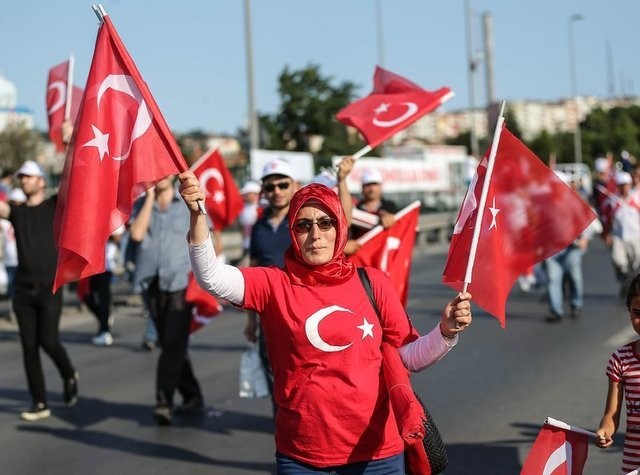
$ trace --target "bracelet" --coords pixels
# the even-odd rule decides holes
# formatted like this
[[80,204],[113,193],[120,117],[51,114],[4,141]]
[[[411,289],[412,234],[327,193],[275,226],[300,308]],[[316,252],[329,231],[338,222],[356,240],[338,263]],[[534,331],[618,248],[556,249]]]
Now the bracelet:
[[450,333],[444,330],[441,323],[439,325],[440,332],[443,337],[447,339],[451,340],[455,339],[457,335],[454,333]]

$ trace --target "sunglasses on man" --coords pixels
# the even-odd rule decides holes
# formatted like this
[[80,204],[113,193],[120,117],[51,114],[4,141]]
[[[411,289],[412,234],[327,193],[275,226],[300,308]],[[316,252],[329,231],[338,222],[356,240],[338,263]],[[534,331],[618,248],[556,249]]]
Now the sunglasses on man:
[[274,191],[276,187],[283,191],[288,189],[291,184],[290,182],[280,182],[275,184],[271,183],[263,186],[263,190],[267,193],[270,193]]

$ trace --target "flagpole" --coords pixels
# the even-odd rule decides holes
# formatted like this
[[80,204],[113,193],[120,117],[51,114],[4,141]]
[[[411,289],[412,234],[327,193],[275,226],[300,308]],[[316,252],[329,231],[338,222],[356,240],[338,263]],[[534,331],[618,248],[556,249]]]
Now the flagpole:
[[[96,15],[101,23],[104,21],[104,17],[108,15],[101,4],[93,4],[92,7],[93,10]],[[207,213],[202,200],[196,200],[201,214],[203,215],[207,215]],[[186,163],[184,163],[184,172],[187,168]],[[184,161],[184,157],[182,157],[183,163]]]
[[74,60],[74,56],[72,53],[69,58],[68,71],[66,93],[65,111],[64,118],[65,121],[69,120],[70,116],[71,110],[73,91],[73,82]]
[[355,160],[359,159],[360,158],[368,153],[372,150],[372,147],[368,145],[366,145],[366,146],[359,150],[359,151],[352,155]]
[[599,437],[596,433],[580,428],[567,424],[563,422],[550,417],[546,417],[545,424],[546,424],[566,430],[593,437]]
[[494,165],[501,133],[504,122],[504,115],[505,101],[502,100],[500,110],[495,129],[489,158],[480,199],[477,209],[478,211],[474,227],[474,231],[470,248],[470,252],[464,280],[463,292],[466,292],[469,284],[472,280],[473,268],[475,261],[480,234],[489,187]]

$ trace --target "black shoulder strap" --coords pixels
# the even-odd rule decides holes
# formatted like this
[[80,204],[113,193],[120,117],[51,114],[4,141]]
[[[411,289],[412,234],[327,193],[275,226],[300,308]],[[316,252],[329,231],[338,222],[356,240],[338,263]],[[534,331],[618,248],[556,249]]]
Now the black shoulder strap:
[[370,281],[368,275],[366,271],[363,267],[357,267],[358,275],[365,290],[368,296],[369,300],[377,315],[380,320],[380,312],[374,296]]

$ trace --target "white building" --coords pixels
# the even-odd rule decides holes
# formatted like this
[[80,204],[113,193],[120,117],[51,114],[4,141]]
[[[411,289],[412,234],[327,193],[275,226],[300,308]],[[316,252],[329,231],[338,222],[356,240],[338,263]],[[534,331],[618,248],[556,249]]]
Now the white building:
[[15,85],[0,74],[0,132],[4,130],[9,124],[14,124],[23,123],[30,129],[34,127],[33,120],[33,112],[26,107],[17,105],[17,90]]
[[[627,107],[631,105],[640,105],[640,97],[608,99],[602,99],[591,96],[585,96],[574,99],[563,99],[556,101],[536,101],[526,100],[506,101],[507,113],[513,115],[521,130],[524,140],[530,140],[544,130],[552,134],[574,130],[577,118],[583,121],[591,111],[597,108],[606,110],[616,107]],[[447,112],[436,111],[424,116],[405,130],[395,135],[392,140],[392,144],[399,144],[411,139],[416,139],[429,143],[443,143],[447,139],[455,137],[461,133],[470,131],[472,116],[477,137],[486,137],[490,135],[487,113],[485,109],[475,109],[472,114],[467,110],[462,110]]]

